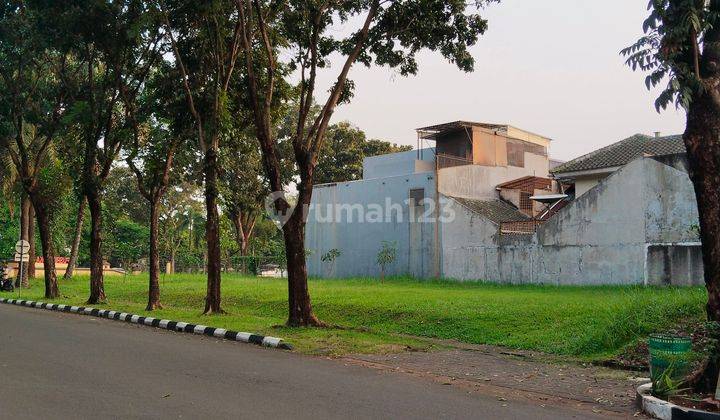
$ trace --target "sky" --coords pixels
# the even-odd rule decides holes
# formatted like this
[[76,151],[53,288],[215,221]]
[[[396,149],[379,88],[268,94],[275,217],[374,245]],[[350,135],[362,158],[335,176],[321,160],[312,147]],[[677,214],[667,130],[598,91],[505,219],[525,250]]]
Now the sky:
[[[419,58],[420,70],[416,76],[404,77],[387,68],[355,66],[349,75],[357,87],[352,103],[338,107],[332,121],[349,121],[365,131],[369,138],[377,138],[401,144],[416,145],[415,128],[449,121],[462,120],[508,124],[551,138],[550,155],[554,159],[568,160],[637,133],[651,134],[658,130],[664,135],[683,133],[684,113],[673,108],[657,114],[653,104],[658,92],[645,89],[644,74],[631,72],[618,52],[641,36],[642,23],[647,15],[647,0],[505,0],[480,12],[489,22],[489,29],[470,50],[476,61],[475,72],[464,73],[437,54],[423,53]],[[340,66],[339,60],[332,69],[319,75],[319,86],[330,86]]]

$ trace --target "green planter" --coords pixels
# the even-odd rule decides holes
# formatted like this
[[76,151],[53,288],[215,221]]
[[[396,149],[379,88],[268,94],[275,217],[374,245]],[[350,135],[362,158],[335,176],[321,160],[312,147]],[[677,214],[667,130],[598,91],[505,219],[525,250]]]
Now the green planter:
[[680,380],[687,375],[689,366],[689,359],[692,342],[690,338],[684,337],[660,334],[653,334],[649,336],[648,342],[650,357],[650,370],[651,378],[654,383],[665,374],[674,380]]

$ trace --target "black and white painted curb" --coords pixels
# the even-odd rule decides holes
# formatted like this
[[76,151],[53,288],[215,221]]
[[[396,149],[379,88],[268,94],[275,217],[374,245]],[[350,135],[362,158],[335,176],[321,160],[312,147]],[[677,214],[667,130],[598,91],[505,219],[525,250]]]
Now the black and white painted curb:
[[658,419],[665,420],[696,419],[700,420],[711,419],[720,419],[720,414],[682,407],[655,397],[651,395],[652,384],[649,383],[638,386],[637,390],[637,402],[642,411],[651,416]]
[[291,350],[292,346],[279,338],[229,330],[207,326],[143,316],[123,312],[86,307],[47,303],[27,300],[0,298],[0,303],[10,304],[27,307],[72,313],[128,322],[130,323],[155,327],[172,331],[192,333],[248,343],[269,347]]

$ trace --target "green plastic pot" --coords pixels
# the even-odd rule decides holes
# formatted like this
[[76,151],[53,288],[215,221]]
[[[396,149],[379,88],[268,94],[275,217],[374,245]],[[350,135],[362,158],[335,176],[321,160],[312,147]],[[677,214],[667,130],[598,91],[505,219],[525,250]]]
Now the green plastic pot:
[[689,366],[689,359],[692,343],[690,338],[678,336],[662,334],[653,334],[649,336],[648,342],[650,357],[650,370],[651,378],[654,382],[664,374],[668,375],[673,379],[681,379],[687,375]]

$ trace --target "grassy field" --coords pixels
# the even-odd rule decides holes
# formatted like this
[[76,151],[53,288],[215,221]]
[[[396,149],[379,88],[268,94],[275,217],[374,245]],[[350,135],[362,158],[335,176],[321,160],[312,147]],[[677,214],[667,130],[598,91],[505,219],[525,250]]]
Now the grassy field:
[[[601,359],[615,354],[626,345],[652,332],[670,328],[680,322],[703,319],[703,306],[706,296],[704,288],[580,287],[526,286],[506,286],[477,283],[428,282],[409,279],[391,279],[382,284],[373,279],[329,280],[311,280],[310,287],[315,311],[321,319],[338,327],[324,329],[308,328],[289,328],[282,326],[286,318],[286,281],[277,279],[245,278],[233,275],[223,275],[223,306],[228,315],[201,316],[206,280],[202,275],[173,275],[161,279],[161,299],[166,308],[155,312],[153,316],[281,337],[292,343],[300,351],[316,354],[340,355],[355,352],[389,352],[412,348],[425,349],[433,346],[427,338],[454,339],[468,343],[493,344],[590,359]],[[146,300],[146,276],[106,277],[107,304],[94,306],[143,314]],[[82,304],[88,297],[88,278],[79,277],[69,281],[60,280],[61,298],[55,302]],[[42,279],[36,279],[30,290],[22,290],[21,297],[44,301]]]

